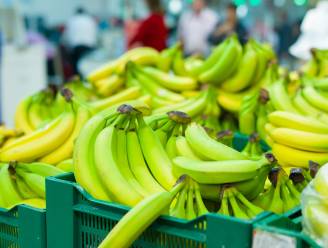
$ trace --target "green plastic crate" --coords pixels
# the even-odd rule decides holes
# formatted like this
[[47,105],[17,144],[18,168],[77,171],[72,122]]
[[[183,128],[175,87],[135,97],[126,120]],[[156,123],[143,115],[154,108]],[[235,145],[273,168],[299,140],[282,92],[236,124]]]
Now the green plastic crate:
[[[234,132],[233,145],[233,146],[236,150],[241,151],[246,145],[248,141],[248,136],[247,135],[236,132],[235,134]],[[265,141],[261,140],[260,143],[261,146],[264,152],[271,150],[271,148],[267,145]]]
[[[46,184],[47,204],[47,212],[48,248],[96,248],[108,233],[130,208],[114,203],[110,203],[94,199],[87,193],[74,181],[74,177],[72,173],[68,173],[60,176],[47,178]],[[253,224],[271,214],[265,211],[254,219],[249,221],[221,215],[217,214],[208,214],[191,221],[184,220],[166,216],[161,217],[152,224],[133,245],[134,248],[154,248],[159,247],[182,248],[186,247],[190,248],[245,247],[251,247]]]
[[288,247],[303,248],[312,247],[317,248],[321,247],[312,239],[308,236],[302,232],[302,216],[301,209],[302,208],[298,207],[282,215],[272,215],[267,218],[262,220],[255,224],[253,236],[254,242],[255,247],[260,247],[261,242],[270,240],[273,242],[280,242],[281,246],[274,246],[277,247]]
[[21,205],[9,210],[0,208],[0,248],[46,248],[46,210],[41,209],[37,209],[26,205]]

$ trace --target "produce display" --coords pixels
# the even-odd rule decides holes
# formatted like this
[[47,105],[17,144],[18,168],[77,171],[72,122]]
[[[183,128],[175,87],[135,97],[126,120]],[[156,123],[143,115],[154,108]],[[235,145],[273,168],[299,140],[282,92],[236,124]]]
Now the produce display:
[[[193,56],[184,58],[179,43],[160,52],[148,47],[136,48],[94,70],[83,81],[77,77],[60,88],[52,87],[21,100],[15,114],[15,130],[0,125],[0,207],[11,208],[19,204],[27,204],[41,208],[45,208],[45,177],[73,171],[77,183],[94,198],[128,206],[132,208],[113,228],[100,247],[129,247],[140,234],[162,214],[184,219],[191,220],[209,212],[244,219],[251,219],[265,211],[281,214],[299,205],[302,191],[322,179],[318,176],[312,181],[319,167],[328,162],[328,51],[313,49],[313,57],[300,71],[292,72],[279,66],[275,54],[270,46],[251,39],[244,45],[240,44],[236,35],[232,35],[219,44],[206,59]],[[240,152],[233,145],[235,131],[244,134],[249,140]],[[265,153],[259,141],[265,141],[271,148]],[[317,212],[305,211],[309,215]]]

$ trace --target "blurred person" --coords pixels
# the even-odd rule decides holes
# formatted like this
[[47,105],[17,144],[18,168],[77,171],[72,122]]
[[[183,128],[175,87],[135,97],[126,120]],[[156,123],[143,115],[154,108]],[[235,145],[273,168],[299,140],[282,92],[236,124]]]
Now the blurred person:
[[185,54],[188,55],[196,54],[205,55],[209,53],[209,48],[208,37],[213,30],[215,26],[218,21],[218,17],[215,12],[206,7],[206,0],[193,0],[192,5],[192,10],[183,14],[182,15],[179,21],[178,28],[178,32],[179,38],[183,45]]
[[75,74],[79,73],[77,66],[80,59],[91,51],[96,47],[97,41],[97,24],[93,17],[86,12],[84,8],[79,7],[74,14],[68,21],[65,28],[65,37],[68,45],[71,52],[72,63],[73,69]]
[[280,21],[280,25],[277,26],[276,30],[278,37],[278,53],[279,57],[283,58],[287,58],[288,56],[288,50],[289,48],[292,44],[292,26],[289,22],[287,13],[285,12],[284,11],[281,15]]
[[161,5],[161,0],[145,0],[145,1],[150,12],[149,16],[142,21],[136,31],[130,39],[129,38],[128,47],[142,46],[146,46],[154,48],[159,51],[160,51],[166,48],[167,39],[168,33],[165,23],[164,16],[164,12]]
[[226,10],[226,18],[224,22],[222,23],[218,23],[214,31],[209,37],[209,41],[213,44],[217,44],[221,42],[230,35],[234,33],[236,33],[240,42],[243,44],[247,42],[248,36],[248,31],[240,20],[238,20],[237,13],[237,6],[231,3],[227,5]]

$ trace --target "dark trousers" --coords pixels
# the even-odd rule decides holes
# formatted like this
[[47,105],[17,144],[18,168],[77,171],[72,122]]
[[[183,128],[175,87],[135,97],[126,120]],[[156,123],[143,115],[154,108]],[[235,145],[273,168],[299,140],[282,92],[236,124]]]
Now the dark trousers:
[[86,55],[93,50],[93,48],[88,46],[83,45],[79,45],[75,47],[74,47],[72,51],[72,63],[74,74],[80,74],[78,70],[78,63],[82,57]]

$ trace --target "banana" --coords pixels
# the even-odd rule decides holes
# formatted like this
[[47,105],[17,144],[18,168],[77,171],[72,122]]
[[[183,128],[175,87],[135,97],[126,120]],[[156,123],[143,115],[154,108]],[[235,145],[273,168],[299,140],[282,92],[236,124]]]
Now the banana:
[[89,104],[90,106],[94,111],[95,112],[99,112],[103,110],[113,106],[117,104],[122,103],[136,99],[141,96],[141,89],[139,86],[135,86],[126,89],[110,97],[95,101]]
[[200,82],[205,83],[211,83],[216,84],[220,83],[226,78],[231,75],[237,66],[238,66],[237,61],[239,64],[239,61],[235,59],[241,56],[242,50],[241,46],[236,36],[232,35],[229,39],[228,37],[229,42],[227,46],[220,59],[208,70],[200,74],[199,78]]
[[244,195],[234,188],[232,188],[232,189],[234,193],[236,198],[241,204],[243,206],[247,209],[247,213],[251,218],[256,216],[265,210],[261,209],[263,208],[258,207],[250,202],[249,200],[244,197]]
[[3,207],[8,207],[16,204],[22,200],[24,200],[18,191],[17,186],[15,182],[12,178],[10,167],[7,163],[0,168],[0,186],[1,198],[3,205]]
[[155,178],[161,185],[161,186],[167,190],[169,190],[172,186],[176,180],[172,173],[172,164],[164,148],[157,137],[153,130],[145,122],[142,117],[143,116],[138,116],[138,127],[137,132],[141,148],[146,161],[152,174]]
[[180,176],[186,174],[192,178],[199,183],[210,184],[214,184],[229,183],[238,182],[249,179],[254,177],[258,174],[258,170],[264,165],[268,164],[268,160],[264,159],[258,161],[246,160],[238,160],[216,161],[200,161],[191,159],[184,157],[176,157],[173,161],[173,171],[176,176]]
[[57,168],[63,171],[68,172],[74,172],[74,163],[72,158],[62,161],[56,165]]
[[274,143],[272,147],[272,152],[277,159],[279,163],[285,164],[289,164],[297,167],[308,168],[309,160],[315,161],[317,163],[321,165],[325,164],[328,160],[328,153],[314,152],[307,151],[296,149],[293,148],[288,146],[276,143]]
[[189,90],[193,90],[197,88],[197,81],[194,79],[189,77],[173,75],[174,74],[169,74],[152,67],[145,67],[140,70],[154,81],[164,87],[171,90],[180,92],[183,91]]
[[29,121],[28,116],[29,107],[32,101],[32,96],[29,96],[21,101],[17,107],[16,109],[15,116],[15,128],[22,131],[26,134],[33,132],[34,128],[30,125]]
[[98,199],[104,200],[108,200],[110,199],[108,194],[104,188],[104,185],[102,184],[100,176],[102,176],[100,173],[98,174],[95,164],[94,156],[95,150],[90,148],[94,148],[97,136],[101,131],[106,124],[107,120],[111,118],[116,111],[117,106],[113,106],[107,110],[105,110],[92,117],[84,126],[81,131],[75,143],[74,148],[73,156],[74,168],[74,174],[77,182],[89,193],[94,197]]
[[113,95],[113,93],[117,92],[124,84],[124,78],[116,74],[113,74],[107,78],[101,79],[94,83],[96,86],[97,84],[96,91],[102,96],[107,97]]
[[258,82],[264,77],[266,69],[267,69],[268,61],[268,60],[263,51],[264,50],[260,48],[256,41],[251,39],[250,41],[249,41],[251,45],[256,52],[257,61],[256,62],[256,67],[255,72],[253,78],[253,82],[256,83]]
[[169,101],[179,102],[184,100],[185,98],[181,95],[174,92],[162,86],[157,84],[155,80],[153,80],[150,76],[143,73],[143,70],[135,65],[133,65],[134,73],[134,75],[140,84],[149,91],[153,95]]
[[176,138],[176,146],[177,156],[182,156],[195,160],[201,160],[191,148],[188,143],[185,137],[181,136],[180,136]]
[[186,209],[186,219],[191,220],[197,217],[196,216],[196,215],[194,207],[194,188],[192,183],[190,180],[189,184],[187,196]]
[[54,150],[50,153],[43,157],[39,160],[41,162],[50,164],[54,165],[58,163],[71,157],[72,157],[74,143],[80,132],[85,123],[88,121],[91,116],[90,110],[86,107],[82,105],[77,107],[78,108],[76,112],[75,125],[70,135],[63,144],[61,144],[58,148]]
[[253,178],[248,180],[235,183],[233,185],[238,191],[248,199],[251,200],[255,199],[261,192],[263,192],[265,182],[270,171],[272,167],[273,166],[268,165],[266,166],[262,166],[259,170],[257,175]]
[[155,49],[148,47],[140,47],[138,48],[132,49],[116,60],[108,62],[99,68],[90,73],[87,77],[87,80],[93,82],[98,80],[109,76],[114,73],[120,73],[124,71],[126,64],[128,61],[132,61],[138,64],[143,65],[153,65],[157,64],[159,58],[159,54]]
[[248,159],[244,155],[237,151],[209,137],[205,130],[199,125],[195,123],[190,123],[185,132],[185,136],[188,143],[194,151],[197,151],[197,153],[209,159],[214,160],[237,160]]
[[284,203],[282,199],[281,198],[281,181],[278,177],[278,179],[277,183],[275,187],[273,185],[274,189],[272,200],[268,208],[268,210],[277,214],[279,214],[283,213],[284,209]]
[[151,224],[165,211],[168,209],[175,196],[180,192],[184,185],[184,182],[180,182],[172,189],[170,191],[160,192],[146,198],[128,212],[115,226],[111,231],[107,237],[103,240],[99,247],[100,248],[117,247],[124,248],[128,248],[140,235]]
[[117,133],[114,126],[111,125],[104,128],[98,135],[95,142],[94,148],[94,152],[95,166],[102,182],[106,189],[110,194],[110,197],[114,200],[122,204],[130,206],[134,206],[143,199],[142,195],[128,182],[130,178],[125,178],[120,167],[116,158],[118,155],[115,156],[117,147]]
[[183,52],[180,50],[179,50],[174,57],[172,67],[173,70],[176,75],[186,77],[186,76],[190,76],[190,74],[187,69],[185,63],[185,61],[183,57]]
[[167,142],[165,146],[166,153],[167,153],[170,159],[172,159],[177,156],[176,141],[177,137],[175,135],[171,135],[171,137],[169,137]]
[[124,126],[116,126],[114,132],[116,132],[117,133],[112,135],[117,138],[116,139],[116,144],[114,141],[114,145],[117,147],[112,149],[112,152],[114,152],[114,157],[122,175],[125,179],[130,185],[132,187],[143,197],[147,196],[149,194],[146,189],[142,187],[135,177],[133,173],[130,168],[129,162],[127,154],[127,132],[125,129],[125,124],[122,125]]
[[328,100],[323,96],[312,86],[308,86],[310,85],[306,86],[302,89],[302,93],[304,97],[310,104],[319,109],[323,111],[328,112]]
[[54,166],[47,164],[39,162],[35,162],[31,163],[18,163],[14,166],[16,166],[16,168],[22,169],[28,172],[33,173],[46,177],[50,176],[54,176],[65,173],[62,170]]
[[296,206],[292,198],[292,196],[288,189],[287,185],[284,183],[282,183],[281,188],[281,198],[284,203],[283,208],[283,212],[287,212],[289,210],[295,207]]
[[174,104],[170,106],[166,106],[161,108],[159,108],[153,111],[153,115],[157,115],[166,113],[170,111],[175,110],[183,112],[187,114],[191,117],[193,117],[201,113],[204,109],[206,107],[209,95],[209,90],[208,90],[201,92],[199,95],[179,103]]
[[280,79],[271,85],[269,90],[270,94],[270,100],[273,106],[276,110],[286,111],[295,113],[299,113],[299,112],[294,106],[287,92],[285,84],[284,79]]
[[28,109],[28,120],[30,125],[33,129],[34,130],[38,129],[44,122],[44,120],[41,115],[42,108],[41,105],[42,104],[40,92],[32,97],[32,100]]
[[239,113],[239,126],[240,132],[249,135],[255,132],[256,130],[256,114],[258,107],[258,102],[259,94],[258,92],[254,92],[253,94],[248,95],[243,98],[241,106]]
[[227,189],[224,189],[223,196],[221,202],[220,208],[218,213],[228,216],[232,215],[230,214],[229,205]]
[[298,130],[305,131],[320,133],[324,133],[322,134],[328,133],[328,124],[325,124],[319,121],[314,118],[307,116],[306,117],[302,115],[288,112],[286,111],[274,111],[268,115],[268,118],[269,122],[278,127],[283,127],[290,128]]
[[21,176],[16,175],[16,183],[19,194],[25,199],[38,198],[37,194],[31,190],[27,184],[25,182]]
[[243,56],[240,62],[240,64],[235,74],[230,78],[223,82],[221,86],[223,90],[224,90],[228,92],[238,92],[248,87],[252,82],[253,77],[256,70],[257,60],[257,55],[255,51],[253,49],[250,44],[246,44]]
[[232,212],[234,217],[244,219],[249,219],[249,217],[245,211],[241,208],[236,199],[236,196],[233,190],[232,192],[232,189],[229,189],[227,193],[228,197],[228,200],[230,204]]
[[195,198],[197,209],[197,215],[198,217],[206,214],[209,212],[203,201],[202,197],[198,183],[194,182],[194,188]]
[[252,202],[256,205],[262,208],[263,209],[268,210],[269,207],[272,201],[274,192],[275,192],[275,188],[271,185],[267,190],[256,197]]
[[318,109],[313,106],[303,97],[301,92],[298,92],[294,98],[293,101],[294,105],[296,106],[300,113],[304,114],[305,115],[310,116],[324,123],[328,124],[328,115],[324,112]]
[[311,83],[316,89],[323,90],[328,90],[328,77],[324,78],[316,78],[312,80],[311,79]]
[[328,134],[320,134],[312,132],[302,131],[289,128],[274,127],[270,124],[266,124],[266,129],[273,140],[278,143],[283,145],[290,146],[290,147],[307,151],[320,152],[328,152]]
[[29,188],[39,197],[40,197],[44,199],[45,197],[45,177],[42,176],[34,173],[30,173],[23,170],[19,168],[16,168],[16,171],[17,175],[21,177]]
[[14,161],[12,160],[27,162],[32,161],[41,157],[49,153],[61,145],[68,137],[73,129],[74,123],[75,118],[73,113],[69,111],[65,112],[55,120],[53,121],[46,127],[19,138],[3,149],[0,153],[0,157],[2,161]]
[[149,170],[149,169],[144,159],[141,148],[136,131],[134,130],[129,130],[127,134],[127,154],[130,167],[131,170],[138,181],[144,189],[145,189],[151,194],[163,191],[164,190],[161,186],[154,178]]
[[181,218],[185,219],[186,217],[186,210],[185,208],[187,200],[188,192],[189,191],[188,188],[190,187],[185,186],[181,191],[177,197],[177,199],[176,203],[173,208],[170,209],[170,216],[177,217],[177,218]]
[[177,53],[181,51],[180,49],[181,45],[179,42],[169,48],[165,49],[160,53],[159,58],[157,64],[157,68],[161,70],[161,71],[168,72],[171,68],[173,62],[174,64],[174,60]]

